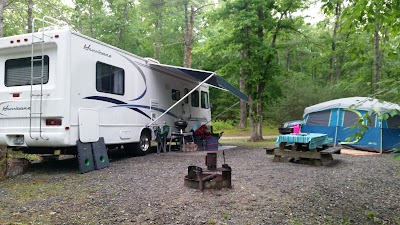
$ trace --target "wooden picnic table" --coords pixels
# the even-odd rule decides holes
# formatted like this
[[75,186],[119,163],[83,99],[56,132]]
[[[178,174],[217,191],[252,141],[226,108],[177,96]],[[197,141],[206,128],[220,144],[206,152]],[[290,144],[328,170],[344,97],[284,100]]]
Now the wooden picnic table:
[[300,133],[298,134],[291,134],[281,135],[277,137],[276,144],[276,148],[266,148],[266,153],[274,155],[273,162],[280,162],[282,159],[282,157],[286,157],[297,158],[302,162],[304,161],[309,162],[311,161],[314,165],[321,166],[322,164],[322,160],[333,160],[332,154],[336,153],[340,153],[341,147],[329,147],[327,144],[329,143],[327,134],[315,133]]

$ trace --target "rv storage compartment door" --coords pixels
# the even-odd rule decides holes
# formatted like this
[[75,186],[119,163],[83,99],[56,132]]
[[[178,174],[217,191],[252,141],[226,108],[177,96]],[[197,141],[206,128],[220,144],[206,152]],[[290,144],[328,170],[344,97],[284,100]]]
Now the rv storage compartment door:
[[97,142],[99,139],[99,124],[98,113],[95,109],[81,108],[79,110],[79,138],[82,143],[93,142]]

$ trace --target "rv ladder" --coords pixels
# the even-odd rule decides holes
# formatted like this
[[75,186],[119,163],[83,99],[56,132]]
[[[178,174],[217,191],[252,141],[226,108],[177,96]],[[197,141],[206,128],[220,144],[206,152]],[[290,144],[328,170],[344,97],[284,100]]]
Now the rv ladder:
[[[56,26],[65,22],[57,20],[50,17],[46,16],[41,19],[35,17],[32,21],[31,61],[30,93],[29,131],[29,133],[31,138],[36,140],[40,139],[37,137],[33,137],[32,133],[39,133],[39,137],[44,140],[48,140],[48,138],[43,136],[42,124],[43,106],[43,90],[45,58],[44,52],[44,48],[45,38],[51,39],[52,37],[45,34],[45,25]],[[35,21],[40,21],[42,26],[42,30],[38,32],[39,36],[35,34]],[[40,85],[39,93],[34,93],[33,85]],[[34,74],[35,65],[36,67],[40,66],[40,74]],[[34,120],[38,122],[38,129],[33,129]],[[34,46],[40,45],[41,46],[38,48]],[[38,118],[32,115],[39,115]],[[33,108],[34,104],[35,105],[35,111]],[[39,50],[39,53],[34,52]],[[41,82],[37,82],[38,79]],[[37,91],[36,87],[34,91]],[[40,97],[35,99],[34,97]],[[39,62],[41,63],[34,63]],[[35,102],[36,104],[32,103]]]

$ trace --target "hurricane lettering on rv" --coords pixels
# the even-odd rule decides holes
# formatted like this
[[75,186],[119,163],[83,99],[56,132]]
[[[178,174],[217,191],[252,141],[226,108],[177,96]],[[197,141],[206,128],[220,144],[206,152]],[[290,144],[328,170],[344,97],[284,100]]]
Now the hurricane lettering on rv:
[[[0,103],[0,115],[4,116],[8,116],[2,113],[6,113],[12,111],[29,111],[30,109],[30,107],[28,106],[12,106],[8,105],[11,102],[8,101]],[[6,104],[7,104],[7,105],[3,105]]]
[[103,52],[100,50],[98,50],[92,49],[90,44],[88,45],[85,44],[83,48],[84,49],[88,51],[89,51],[105,56],[111,58],[111,55]]
[[121,55],[123,57],[128,61],[137,69],[139,73],[142,77],[144,81],[145,85],[145,89],[143,93],[141,95],[134,99],[130,100],[131,101],[135,101],[140,99],[143,98],[147,91],[147,81],[143,71],[140,68],[137,64],[130,59],[125,56],[121,54],[118,55]]

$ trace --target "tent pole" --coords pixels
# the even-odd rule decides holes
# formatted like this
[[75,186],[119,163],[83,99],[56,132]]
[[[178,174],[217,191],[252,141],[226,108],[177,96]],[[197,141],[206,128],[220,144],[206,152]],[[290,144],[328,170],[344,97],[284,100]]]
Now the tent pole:
[[213,72],[213,73],[201,82],[198,85],[185,95],[178,101],[174,104],[158,117],[146,126],[148,126],[148,127],[154,123],[158,120],[163,116],[166,114],[173,108],[181,102],[192,93],[198,88],[206,82],[215,75],[215,72]]
[[383,138],[382,131],[382,118],[380,121],[380,153],[384,152],[383,151],[383,142],[382,144],[383,141],[382,136]]
[[336,120],[337,118],[336,125],[335,134],[334,143],[334,147],[336,147],[337,140],[338,126],[339,121],[339,117],[340,113],[339,115],[340,109],[341,108],[337,108],[337,116]]

